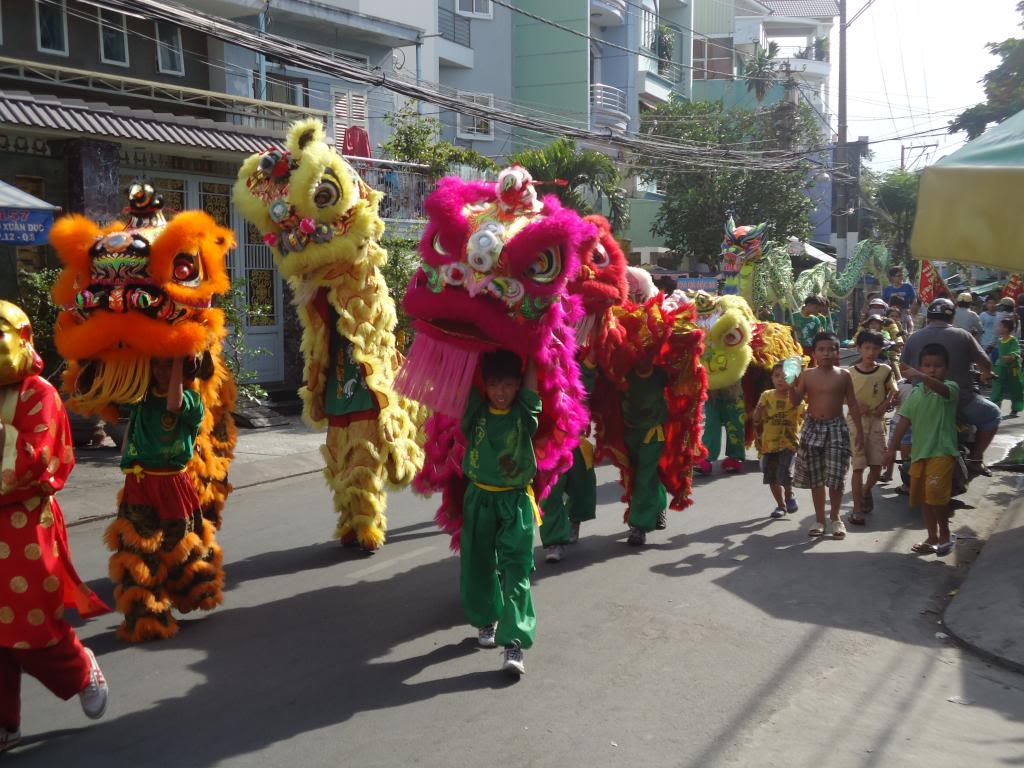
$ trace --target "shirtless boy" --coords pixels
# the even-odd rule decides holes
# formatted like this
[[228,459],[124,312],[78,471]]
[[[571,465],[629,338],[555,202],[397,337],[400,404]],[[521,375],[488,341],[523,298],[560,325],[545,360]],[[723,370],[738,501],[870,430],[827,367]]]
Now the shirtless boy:
[[825,505],[825,490],[827,486],[831,510],[831,535],[835,538],[845,538],[846,529],[839,515],[846,475],[851,459],[850,435],[843,413],[844,401],[848,408],[854,430],[854,443],[858,448],[862,445],[861,417],[850,374],[837,366],[839,359],[839,340],[832,332],[820,332],[813,338],[813,353],[816,367],[803,372],[790,390],[791,401],[796,404],[807,398],[807,409],[795,463],[793,486],[811,490],[817,523],[807,532],[812,538],[826,534]]

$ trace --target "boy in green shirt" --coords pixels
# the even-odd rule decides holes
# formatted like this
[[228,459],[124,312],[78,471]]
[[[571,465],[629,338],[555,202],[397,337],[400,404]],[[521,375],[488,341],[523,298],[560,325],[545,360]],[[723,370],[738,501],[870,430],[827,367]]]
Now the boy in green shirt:
[[886,456],[886,462],[894,461],[897,448],[904,433],[913,425],[914,438],[911,448],[911,506],[921,506],[928,534],[927,540],[914,545],[911,550],[917,554],[949,555],[955,545],[955,536],[950,533],[948,521],[955,459],[958,455],[956,421],[959,386],[953,380],[945,380],[949,357],[946,348],[940,344],[927,344],[919,355],[919,371],[903,364],[904,377],[919,381],[900,409],[900,419],[890,440]]
[[1000,407],[1003,399],[1010,399],[1010,417],[1016,417],[1020,410],[1024,409],[1024,389],[1021,378],[1021,350],[1018,340],[1012,335],[1013,321],[1001,318],[997,323],[997,337],[995,346],[998,356],[995,366],[996,377],[992,384],[990,399]]
[[792,315],[792,325],[794,338],[801,347],[805,356],[810,357],[813,362],[813,354],[814,338],[819,332],[827,330],[827,321],[822,315],[825,310],[825,303],[822,297],[812,294],[806,297],[800,312]]
[[542,403],[536,392],[536,374],[531,363],[523,376],[520,358],[506,349],[484,354],[481,364],[484,387],[484,398],[473,388],[460,426],[467,441],[462,470],[469,483],[464,497],[460,555],[460,593],[465,616],[478,631],[478,643],[484,647],[504,646],[503,671],[516,676],[525,674],[523,650],[532,646],[535,637],[536,619],[530,591],[530,574],[534,568],[533,548],[534,524],[540,518],[531,484],[537,469],[532,440],[537,428]]

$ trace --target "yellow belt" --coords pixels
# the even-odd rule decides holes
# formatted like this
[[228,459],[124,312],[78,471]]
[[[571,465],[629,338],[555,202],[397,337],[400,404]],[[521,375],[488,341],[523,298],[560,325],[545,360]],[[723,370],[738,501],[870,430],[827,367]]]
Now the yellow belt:
[[651,428],[646,434],[642,444],[646,445],[649,444],[656,439],[661,442],[665,442],[665,437],[663,427],[660,423]]
[[128,468],[122,468],[122,474],[134,476],[140,481],[145,475],[160,476],[174,476],[179,474],[185,470],[170,470],[148,469],[136,464]]
[[[539,526],[543,525],[539,507],[531,484],[524,489],[530,501],[533,512],[535,522]],[[522,490],[517,487],[502,487],[485,484],[474,481],[474,485],[483,490],[491,492],[499,492],[517,490]]]

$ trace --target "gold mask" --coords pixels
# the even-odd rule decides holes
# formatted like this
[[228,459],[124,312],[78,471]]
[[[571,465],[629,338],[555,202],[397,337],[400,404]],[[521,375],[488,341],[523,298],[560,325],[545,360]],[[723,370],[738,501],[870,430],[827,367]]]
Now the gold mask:
[[19,382],[42,367],[32,344],[32,330],[29,318],[19,306],[0,299],[0,387]]

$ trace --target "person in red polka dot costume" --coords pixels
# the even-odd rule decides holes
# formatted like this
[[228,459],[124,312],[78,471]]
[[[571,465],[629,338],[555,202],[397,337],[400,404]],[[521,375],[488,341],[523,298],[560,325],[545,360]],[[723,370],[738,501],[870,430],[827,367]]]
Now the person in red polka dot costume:
[[83,583],[72,567],[63,517],[54,494],[62,488],[75,462],[67,414],[57,390],[38,374],[42,363],[32,347],[30,321],[17,306],[0,300],[0,752],[12,747],[20,739],[20,677],[26,671],[64,700],[79,694],[87,716],[101,717],[106,705],[107,686],[93,654],[84,647],[64,617],[65,607],[73,607],[85,618],[110,611]]

